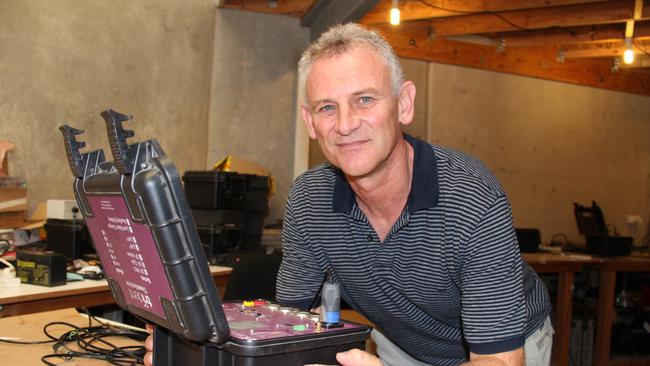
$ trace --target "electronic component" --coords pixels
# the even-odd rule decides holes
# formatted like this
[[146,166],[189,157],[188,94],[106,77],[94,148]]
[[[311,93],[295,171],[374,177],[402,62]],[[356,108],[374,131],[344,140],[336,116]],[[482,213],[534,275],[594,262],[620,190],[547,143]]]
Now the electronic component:
[[217,364],[262,366],[269,365],[301,365],[315,363],[335,364],[335,353],[353,348],[364,348],[369,328],[362,325],[341,322],[338,329],[321,329],[318,318],[301,316],[296,309],[274,306],[262,300],[221,304],[208,267],[208,263],[175,167],[155,139],[127,145],[126,139],[133,136],[133,132],[124,130],[121,123],[130,118],[111,110],[101,113],[105,120],[114,161],[105,161],[102,149],[81,154],[79,149],[86,144],[75,139],[82,131],[66,126],[61,127],[71,170],[76,178],[73,186],[78,203],[91,235],[110,287],[119,306],[157,325],[154,331],[154,366],[186,364],[207,366]]
[[320,316],[320,321],[325,328],[339,327],[343,324],[340,323],[340,292],[339,285],[333,281],[330,271],[328,269],[326,282],[323,282],[320,310],[319,314]]
[[24,283],[47,286],[56,286],[66,284],[66,259],[64,255],[55,253],[45,253],[37,252],[17,251],[16,276]]

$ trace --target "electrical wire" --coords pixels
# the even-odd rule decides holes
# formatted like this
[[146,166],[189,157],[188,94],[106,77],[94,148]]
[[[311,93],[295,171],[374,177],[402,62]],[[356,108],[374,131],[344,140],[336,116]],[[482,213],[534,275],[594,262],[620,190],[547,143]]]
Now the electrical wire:
[[[57,365],[47,360],[55,358],[66,360],[74,358],[86,358],[103,360],[114,365],[131,365],[142,364],[144,355],[146,351],[142,345],[134,345],[119,347],[105,339],[109,337],[124,337],[141,342],[146,338],[146,334],[130,331],[112,329],[104,325],[96,326],[91,326],[82,328],[65,322],[51,322],[44,329],[45,334],[56,341],[52,346],[54,353],[42,356],[40,360],[47,365]],[[49,333],[48,328],[55,325],[61,325],[73,328],[57,338],[53,336]],[[78,350],[71,348],[73,344],[77,346]]]
[[[12,344],[28,345],[52,343],[53,353],[42,356],[41,360],[44,364],[53,366],[58,365],[49,361],[52,359],[70,360],[74,358],[85,358],[102,360],[110,364],[121,366],[143,364],[143,358],[146,351],[142,344],[149,333],[117,329],[105,325],[93,326],[91,320],[99,321],[88,313],[89,321],[88,327],[81,327],[65,322],[50,322],[43,327],[43,332],[49,340],[29,341],[22,341],[0,338],[0,342]],[[122,337],[138,341],[138,345],[117,346],[106,339],[110,337]],[[52,335],[52,326],[64,326],[71,329],[58,336]]]
[[[564,233],[558,233],[554,235],[553,235],[550,241],[550,245],[553,246],[558,246],[563,247],[568,244],[569,244],[568,236]],[[561,238],[565,239],[563,241],[557,240],[556,241],[557,238]]]
[[633,40],[632,41],[633,45],[638,49],[642,51],[642,52],[648,56],[650,56],[650,54],[645,48],[640,46],[640,44]]
[[27,345],[44,344],[51,343],[55,342],[55,340],[51,340],[31,341],[20,341],[11,339],[7,339],[2,337],[0,337],[0,343],[4,343],[20,345]]

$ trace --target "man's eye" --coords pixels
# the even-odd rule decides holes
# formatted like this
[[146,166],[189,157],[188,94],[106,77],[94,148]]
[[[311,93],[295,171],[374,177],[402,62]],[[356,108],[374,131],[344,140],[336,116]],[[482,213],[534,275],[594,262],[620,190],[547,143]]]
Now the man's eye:
[[368,104],[372,103],[375,99],[373,97],[367,96],[361,96],[358,101],[359,101],[360,104]]
[[333,111],[336,109],[334,105],[326,105],[324,106],[319,108],[318,111],[322,113],[328,113]]

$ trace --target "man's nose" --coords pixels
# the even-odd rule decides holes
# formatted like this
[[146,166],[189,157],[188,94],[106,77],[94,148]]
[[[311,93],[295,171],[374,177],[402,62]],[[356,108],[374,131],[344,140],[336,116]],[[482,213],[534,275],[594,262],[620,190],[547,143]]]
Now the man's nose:
[[342,106],[344,107],[340,107],[340,113],[337,124],[336,128],[338,133],[342,135],[349,135],[352,133],[360,126],[361,122],[360,116],[355,113],[354,109],[347,106]]

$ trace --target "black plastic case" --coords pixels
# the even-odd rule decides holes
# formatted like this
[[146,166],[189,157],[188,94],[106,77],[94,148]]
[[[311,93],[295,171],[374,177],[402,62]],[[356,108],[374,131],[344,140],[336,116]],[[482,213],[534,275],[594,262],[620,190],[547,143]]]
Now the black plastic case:
[[354,331],[329,334],[323,334],[317,338],[309,337],[293,337],[282,340],[278,340],[263,342],[250,342],[234,339],[220,345],[208,345],[201,347],[193,343],[185,341],[172,333],[157,327],[154,335],[155,349],[167,350],[155,360],[156,366],[173,366],[178,365],[211,366],[221,365],[234,366],[301,366],[311,364],[318,364],[337,365],[335,354],[355,348],[363,350],[369,329],[365,328]]
[[[188,365],[207,365],[256,366],[285,365],[296,366],[311,363],[334,363],[336,352],[356,348],[363,348],[370,329],[366,326],[348,324],[346,328],[314,332],[310,335],[298,334],[264,340],[239,339],[231,336],[230,329],[207,263],[177,171],[155,140],[151,140],[128,145],[125,138],[133,136],[131,132],[123,130],[121,125],[128,117],[109,110],[101,114],[106,122],[114,162],[106,162],[101,149],[82,154],[78,150],[85,145],[74,137],[83,132],[67,126],[61,126],[72,172],[75,176],[74,189],[79,207],[85,218],[99,256],[104,266],[110,287],[119,306],[159,326],[154,328],[154,366]],[[134,281],[150,279],[150,285],[142,286]],[[153,298],[144,299],[139,291],[150,292]],[[143,276],[119,273],[131,269]],[[125,254],[133,268],[123,266]],[[157,269],[156,262],[160,267],[160,272],[154,273]],[[284,319],[280,310],[278,319]],[[145,267],[151,271],[140,272]]]
[[186,171],[182,178],[185,185],[185,190],[190,207],[195,208],[236,210],[244,210],[246,207],[246,201],[247,181],[245,175],[232,172],[210,171]]
[[[229,328],[200,242],[176,168],[166,156],[156,140],[151,140],[128,145],[125,138],[133,136],[132,131],[123,131],[121,123],[130,118],[109,110],[102,113],[106,123],[114,162],[106,162],[102,149],[80,154],[78,149],[84,146],[84,142],[77,142],[75,136],[83,132],[67,126],[61,126],[71,168],[75,176],[74,189],[78,204],[88,225],[98,254],[107,271],[115,257],[105,254],[115,249],[116,243],[110,241],[110,236],[105,236],[107,223],[98,223],[99,218],[91,207],[91,201],[107,202],[117,207],[123,202],[129,210],[128,218],[118,218],[113,221],[130,220],[125,227],[137,232],[140,224],[146,226],[146,231],[152,233],[155,248],[150,248],[162,261],[164,281],[171,289],[171,298],[160,298],[163,311],[162,316],[148,309],[156,299],[144,301],[142,306],[133,305],[143,295],[124,285],[129,281],[107,272],[109,285],[119,306],[149,321],[171,330],[191,341],[221,343],[229,337]],[[137,240],[149,241],[146,237]]]
[[197,225],[197,228],[200,239],[207,257],[211,262],[214,257],[231,252],[240,248],[243,240],[243,230],[241,225],[231,224],[224,224],[222,225]]
[[268,203],[269,177],[250,174],[241,174],[236,172],[210,171],[188,171],[183,174],[182,178],[189,204],[191,208],[219,210],[241,210],[266,212]]
[[84,254],[90,254],[95,253],[91,237],[83,220],[75,220],[55,219],[49,218],[44,225],[46,233],[46,248],[51,251],[63,254],[70,260],[82,258]]

